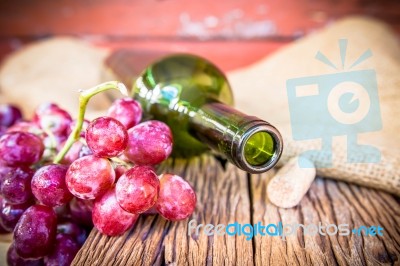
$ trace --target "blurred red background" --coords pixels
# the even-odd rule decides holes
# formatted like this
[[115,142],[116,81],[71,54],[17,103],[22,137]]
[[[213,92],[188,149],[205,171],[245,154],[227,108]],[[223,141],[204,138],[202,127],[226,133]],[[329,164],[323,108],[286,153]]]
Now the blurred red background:
[[395,0],[374,1],[370,0],[325,0],[321,1],[313,0],[283,1],[265,0],[229,0],[214,1],[210,0],[196,1],[160,0],[49,0],[35,1],[13,0],[15,1],[0,1],[0,61],[10,52],[21,48],[24,44],[54,35],[71,35],[80,37],[96,45],[113,49],[120,48],[129,48],[146,59],[160,53],[175,51],[190,52],[201,55],[213,61],[224,70],[231,70],[254,62],[298,38],[338,19],[351,14],[363,14],[382,19],[393,26],[400,35],[400,2]]

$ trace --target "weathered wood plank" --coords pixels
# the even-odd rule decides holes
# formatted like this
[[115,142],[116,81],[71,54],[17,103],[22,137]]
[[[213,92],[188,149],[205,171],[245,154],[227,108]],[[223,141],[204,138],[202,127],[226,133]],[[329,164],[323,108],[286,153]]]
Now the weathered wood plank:
[[197,236],[193,230],[191,235],[188,235],[188,221],[194,218],[198,223],[226,224],[236,222],[241,223],[250,223],[250,199],[246,173],[237,171],[231,164],[225,172],[217,161],[209,156],[205,156],[188,162],[177,161],[170,171],[183,176],[195,187],[198,200],[195,213],[189,220],[178,222],[169,222],[158,216],[141,217],[133,229],[120,237],[110,237],[102,236],[97,230],[93,230],[87,241],[74,260],[74,265],[158,265],[162,264],[191,265],[219,265],[223,264],[230,265],[253,265],[253,257],[252,242],[245,240],[245,236],[230,237],[226,235],[220,236],[208,237],[202,232]]
[[289,209],[280,209],[270,203],[266,194],[266,186],[272,173],[260,175],[253,175],[251,184],[253,208],[253,221],[265,224],[281,222],[285,224],[299,223],[307,225],[311,224],[349,224],[350,229],[357,228],[363,226],[381,225],[384,229],[383,237],[377,236],[360,236],[351,234],[347,236],[331,235],[322,236],[318,234],[314,236],[304,235],[302,229],[298,230],[296,235],[287,237],[285,242],[280,237],[260,236],[255,236],[255,265],[285,265],[290,264],[303,265],[307,264],[320,265],[367,265],[400,264],[400,233],[398,229],[400,222],[400,206],[398,201],[390,194],[340,182],[318,178],[313,184],[310,190],[297,207]]

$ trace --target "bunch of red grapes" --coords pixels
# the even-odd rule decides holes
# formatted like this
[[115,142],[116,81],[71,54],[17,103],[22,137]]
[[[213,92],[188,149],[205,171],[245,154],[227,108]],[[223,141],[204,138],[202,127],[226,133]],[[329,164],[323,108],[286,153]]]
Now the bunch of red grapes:
[[69,265],[84,242],[93,225],[102,233],[111,236],[121,235],[134,225],[140,214],[147,213],[158,213],[166,219],[176,221],[185,219],[193,213],[197,201],[193,188],[181,177],[171,174],[157,175],[154,167],[167,159],[172,150],[173,140],[171,131],[167,125],[159,121],[148,121],[140,123],[142,116],[142,110],[139,103],[129,97],[114,102],[108,111],[107,116],[100,117],[90,122],[85,120],[79,140],[74,143],[59,163],[54,163],[54,158],[64,146],[76,123],[67,112],[55,104],[45,104],[36,109],[32,121],[23,121],[20,109],[11,105],[0,105],[0,231],[15,233],[7,255],[8,265]]

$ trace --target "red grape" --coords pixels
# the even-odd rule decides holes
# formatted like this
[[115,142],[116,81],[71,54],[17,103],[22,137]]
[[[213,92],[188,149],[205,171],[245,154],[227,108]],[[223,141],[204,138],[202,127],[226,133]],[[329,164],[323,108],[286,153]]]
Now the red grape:
[[142,109],[139,103],[136,101],[130,98],[122,98],[124,99],[119,99],[115,100],[109,109],[107,115],[118,120],[119,121],[128,129],[138,124],[140,121],[142,117]]
[[168,174],[164,174],[160,176],[160,188],[159,197],[155,206],[157,210],[164,218],[174,221],[186,219],[188,217],[192,214],[195,208],[196,202],[196,196],[194,191],[192,187],[185,180],[180,177],[176,175]]
[[60,107],[57,104],[49,102],[46,102],[41,104],[34,110],[34,115],[33,119],[34,121],[39,119],[39,117],[43,115],[51,109],[56,109]]
[[172,151],[173,141],[171,132],[167,125],[159,121],[146,121],[128,130],[129,139],[127,148],[124,154],[132,162],[139,165],[153,165],[158,164],[165,160],[169,156]]
[[101,197],[95,200],[92,214],[94,226],[102,233],[111,236],[121,235],[126,231],[137,221],[138,215],[127,212],[121,208],[117,201],[116,196],[115,189],[113,188],[108,191]]
[[19,108],[15,106],[8,104],[3,104],[1,105],[0,106],[0,125],[2,126],[9,127],[18,121],[22,119],[22,114]]
[[44,150],[44,146],[41,139],[35,135],[31,133],[23,132],[14,132],[5,134],[0,138],[0,160],[4,163],[8,165],[30,165],[35,163],[39,161],[42,155]]
[[7,127],[3,126],[0,125],[0,137],[4,135],[7,131]]
[[44,130],[50,130],[53,134],[58,135],[66,135],[68,132],[70,124],[72,121],[72,119],[68,112],[62,109],[57,105],[52,103],[43,104],[39,106],[35,113],[33,120],[36,123]]
[[66,234],[72,236],[75,240],[80,246],[84,243],[87,237],[87,235],[86,230],[82,228],[77,224],[70,221],[66,221],[68,222],[60,223],[57,225],[57,229],[58,233],[61,233]]
[[0,189],[1,193],[5,199],[11,204],[21,204],[30,201],[33,197],[31,189],[31,179],[35,171],[27,167],[8,167],[8,173],[4,174]]
[[79,153],[79,157],[77,158],[85,157],[83,156],[93,155],[93,153],[90,149],[86,144],[84,144],[81,149]]
[[38,201],[43,204],[51,207],[58,206],[68,203],[74,196],[69,192],[65,182],[65,178],[68,167],[63,165],[52,164],[44,166],[37,170],[33,177],[31,182],[32,192]]
[[1,190],[1,186],[4,180],[7,176],[11,175],[14,170],[14,167],[0,164],[0,188]]
[[48,161],[52,161],[57,151],[57,148],[65,141],[67,137],[63,135],[54,135],[50,136],[46,134],[45,135],[43,139],[43,142],[45,149],[42,156],[42,160]]
[[[59,223],[71,219],[70,209],[69,208],[69,204],[64,204],[66,205],[62,205],[53,207],[54,210],[57,216],[57,220]],[[74,196],[73,198],[75,198]]]
[[[2,223],[1,222],[0,220],[0,234],[5,234],[9,233],[9,230],[3,227]],[[1,195],[0,198],[0,205],[1,207],[4,201]]]
[[72,262],[76,254],[78,253],[80,246],[72,236],[65,234],[60,233],[56,235],[56,242],[54,247],[51,253],[47,256],[44,259],[46,266],[69,266]]
[[[65,156],[64,157],[62,161],[63,164],[67,164],[68,165],[80,158],[88,155],[92,155],[92,153],[90,149],[88,148],[86,144],[81,141],[75,141],[72,146]],[[59,150],[61,150],[65,144],[65,142],[63,142],[59,147],[58,151]]]
[[6,133],[18,132],[23,131],[21,132],[26,132],[34,134],[40,136],[44,133],[43,132],[39,127],[38,125],[32,122],[23,121],[19,121],[7,129]]
[[125,153],[123,153],[117,157],[124,162],[129,163],[130,163],[130,161],[125,155]]
[[33,205],[24,212],[17,224],[14,231],[14,237],[16,252],[21,258],[28,259],[37,259],[46,256],[51,250],[54,245],[56,233],[56,224],[57,226],[56,214],[52,208],[42,205]]
[[0,225],[0,234],[9,234],[10,232],[5,228],[1,225],[1,222]]
[[153,207],[152,207],[146,211],[141,214],[145,215],[157,215],[158,213],[154,205]]
[[80,158],[73,162],[68,169],[66,176],[66,180],[67,186],[71,193],[77,197],[83,199],[94,199],[99,196],[105,193],[113,184],[115,180],[115,172],[111,164],[107,159],[101,158],[91,155]]
[[8,232],[12,232],[14,229],[18,221],[26,209],[30,207],[33,204],[30,202],[22,204],[12,205],[5,200],[3,200],[0,206],[0,222],[3,228],[7,230]]
[[126,166],[122,165],[118,165],[115,167],[116,181],[118,181],[118,179],[129,169]]
[[159,191],[160,183],[155,173],[151,167],[147,166],[135,166],[123,174],[119,179],[116,185],[116,197],[121,207],[125,210],[131,213],[140,213],[144,212],[152,207],[156,203]]
[[12,242],[8,250],[7,255],[7,265],[10,266],[44,266],[43,260],[42,259],[34,260],[26,260],[21,258],[17,253],[15,248],[15,244],[16,243]]
[[88,127],[86,134],[86,139],[88,146],[92,151],[96,155],[100,157],[106,157],[108,158],[116,156],[122,153],[125,149],[127,145],[128,139],[128,135],[126,130],[124,126],[117,120],[113,118],[109,117],[101,117],[92,121]]
[[71,217],[73,221],[87,227],[93,227],[92,216],[93,202],[88,200],[84,200],[77,198],[73,198],[71,202],[69,204],[70,209]]
[[[65,164],[70,164],[79,158],[79,154],[84,144],[80,141],[77,141],[73,143],[73,144],[62,160],[62,163]],[[65,141],[59,146],[59,150],[61,150],[63,146],[64,146],[66,141]]]

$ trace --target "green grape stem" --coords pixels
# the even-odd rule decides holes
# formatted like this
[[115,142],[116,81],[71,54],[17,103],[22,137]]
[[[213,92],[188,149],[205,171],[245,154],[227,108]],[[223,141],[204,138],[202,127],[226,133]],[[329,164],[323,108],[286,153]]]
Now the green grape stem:
[[73,130],[70,134],[64,146],[56,156],[53,161],[53,163],[57,164],[61,162],[74,143],[80,138],[80,133],[82,129],[83,124],[87,105],[91,97],[99,93],[109,90],[114,89],[120,91],[124,96],[128,96],[128,92],[126,86],[122,83],[118,81],[110,81],[98,85],[89,89],[81,91],[79,98],[79,112],[77,121],[75,126]]
[[114,158],[110,158],[111,162],[117,165],[121,165],[126,167],[129,168],[130,168],[134,165],[131,163],[127,163],[129,162],[124,161],[117,157],[112,157]]

